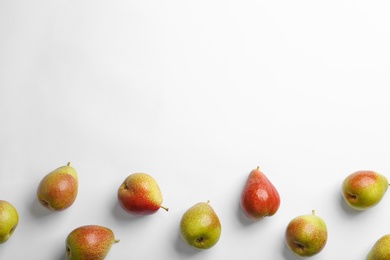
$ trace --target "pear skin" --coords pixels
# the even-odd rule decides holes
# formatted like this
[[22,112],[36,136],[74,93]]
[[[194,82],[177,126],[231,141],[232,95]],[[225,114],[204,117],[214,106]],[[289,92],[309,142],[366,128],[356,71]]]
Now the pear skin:
[[66,255],[68,260],[84,260],[88,259],[99,260],[103,260],[106,256],[111,248],[112,244],[119,242],[119,240],[115,239],[114,233],[109,228],[97,225],[85,225],[87,226],[82,226],[75,229],[67,236],[66,241]]
[[286,229],[285,234],[285,242],[288,248],[294,253],[299,256],[303,257],[312,256],[322,251],[326,244],[328,235],[326,225],[323,219],[315,215],[315,211],[313,210],[311,215],[304,215],[296,217],[290,221]]
[[361,171],[357,171],[351,174],[345,178],[342,184],[342,195],[347,204],[352,208],[358,210],[365,210],[370,208],[378,204],[382,199],[388,188],[389,183],[386,177],[374,171],[366,170]]
[[219,241],[221,234],[221,224],[219,219],[213,208],[209,205],[209,201],[207,202],[201,202],[196,204],[187,210],[183,215],[180,224],[180,236],[185,243],[194,248],[203,250],[204,249],[208,249],[212,247]]
[[168,212],[168,208],[161,206],[163,200],[161,191],[158,184],[152,176],[148,174],[144,173],[135,173],[128,176],[123,182],[118,189],[117,195],[120,206],[127,212],[131,214],[140,215],[148,215],[156,213],[161,207]]
[[260,170],[258,166],[257,168],[251,171],[248,177],[245,185],[242,191],[241,196],[240,204],[243,211],[248,218],[252,220],[259,220],[267,216],[271,216],[275,214],[279,208],[280,204],[280,197],[278,191],[265,175]]
[[17,226],[19,221],[19,218],[18,213],[15,207],[10,203],[6,201],[2,200],[0,200],[0,244],[7,242],[13,233]]
[[61,211],[66,209],[70,207],[74,202],[77,196],[78,190],[78,177],[76,172],[74,168],[70,166],[70,162],[65,166],[60,167],[49,173],[43,178],[39,184],[37,191],[37,197],[40,204],[49,209],[55,211]]
[[390,234],[387,234],[378,239],[369,252],[366,258],[366,260],[386,260],[390,259]]

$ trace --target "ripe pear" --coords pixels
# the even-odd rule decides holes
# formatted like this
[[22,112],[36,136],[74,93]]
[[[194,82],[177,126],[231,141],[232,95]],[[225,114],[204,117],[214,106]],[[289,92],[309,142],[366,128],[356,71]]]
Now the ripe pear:
[[192,247],[199,249],[208,249],[214,246],[218,241],[220,237],[221,233],[221,226],[220,221],[218,217],[213,208],[209,205],[209,201],[205,202],[200,202],[196,204],[187,210],[183,215],[180,224],[180,236],[185,243]]
[[386,260],[390,259],[390,234],[387,234],[378,239],[369,252],[366,258],[366,260]]
[[368,170],[361,171],[357,171],[351,174],[345,178],[342,184],[342,195],[348,205],[352,208],[358,210],[365,210],[374,206],[379,203],[382,199],[388,188],[389,183],[386,177],[376,172]]
[[18,224],[19,218],[18,213],[14,206],[10,203],[6,201],[2,200],[0,200],[0,244],[6,242],[11,236],[16,228]]
[[157,183],[153,177],[145,173],[135,173],[128,176],[123,182],[120,186],[117,194],[119,203],[124,210],[129,213],[137,215],[148,215],[156,213],[161,207],[168,212],[168,208],[162,206],[162,194],[159,187]]
[[109,228],[97,225],[85,225],[87,226],[82,226],[75,229],[67,236],[66,241],[66,255],[68,260],[84,260],[89,259],[98,260],[102,260],[105,258],[113,244],[119,242],[115,237],[113,231]]
[[248,177],[245,185],[241,194],[241,199],[240,204],[243,211],[248,218],[252,220],[259,220],[266,216],[270,216],[274,215],[277,211],[280,205],[280,197],[278,192],[274,186],[260,169],[258,167],[251,171]]
[[71,206],[74,202],[77,196],[78,190],[78,177],[76,172],[74,168],[70,166],[70,162],[66,165],[58,168],[49,173],[43,178],[39,184],[37,191],[37,197],[39,202],[45,207],[51,210],[55,211],[59,211],[64,210]]
[[319,253],[325,247],[327,240],[327,228],[325,223],[323,219],[315,215],[315,211],[313,210],[311,215],[304,215],[296,217],[290,221],[286,229],[285,234],[285,242],[287,246],[292,252],[301,257],[312,256]]

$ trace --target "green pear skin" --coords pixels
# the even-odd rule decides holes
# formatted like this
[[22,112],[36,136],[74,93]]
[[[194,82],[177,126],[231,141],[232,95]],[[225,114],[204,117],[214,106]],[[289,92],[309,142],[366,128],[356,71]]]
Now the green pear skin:
[[208,249],[212,247],[219,241],[221,234],[221,224],[219,219],[213,208],[209,205],[209,201],[207,202],[200,202],[196,204],[187,210],[183,215],[180,224],[180,236],[185,243],[192,247],[203,250],[204,249]]
[[45,207],[51,210],[56,211],[61,211],[66,209],[70,207],[74,202],[77,196],[78,190],[78,177],[75,169],[68,164],[65,166],[60,167],[49,173],[43,178],[39,184],[37,191],[37,197],[39,202]]
[[19,221],[19,216],[17,211],[15,207],[10,203],[4,200],[0,200],[0,244],[7,242],[13,233],[17,226]]
[[313,210],[311,215],[304,215],[296,217],[290,221],[286,229],[285,234],[285,242],[288,248],[294,253],[299,256],[303,257],[312,256],[322,251],[326,244],[328,235],[326,225],[322,218],[315,215],[315,211]]
[[66,241],[66,255],[68,260],[103,260],[107,255],[113,244],[119,242],[115,237],[113,231],[109,228],[97,225],[85,225],[87,226],[82,226],[75,229],[67,236]]
[[163,197],[160,189],[155,179],[151,175],[144,173],[133,173],[127,177],[123,182],[118,189],[117,195],[118,201],[121,207],[127,212],[131,214],[140,215],[148,215],[156,213],[161,207],[168,212],[168,208],[162,206]]
[[366,258],[366,260],[386,260],[390,259],[390,234],[387,234],[378,239],[369,252]]
[[357,171],[351,174],[345,178],[342,184],[342,195],[347,204],[352,208],[358,210],[365,210],[370,208],[378,204],[382,199],[388,188],[389,183],[386,177],[374,171],[366,170],[361,171]]

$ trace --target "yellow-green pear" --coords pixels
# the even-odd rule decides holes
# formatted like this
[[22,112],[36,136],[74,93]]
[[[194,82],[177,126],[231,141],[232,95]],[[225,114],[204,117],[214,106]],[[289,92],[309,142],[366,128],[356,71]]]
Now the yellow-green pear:
[[390,234],[387,234],[378,239],[369,252],[366,258],[366,260],[386,260],[390,259]]
[[180,224],[180,235],[183,241],[190,246],[199,249],[208,249],[214,246],[218,241],[220,237],[221,233],[221,224],[219,219],[213,208],[210,206],[209,201],[205,202],[200,202],[196,204],[187,210],[183,215]]
[[0,243],[5,243],[10,238],[17,226],[19,221],[19,218],[18,213],[14,206],[10,203],[6,201],[2,200],[0,200]]
[[51,210],[55,211],[59,211],[64,210],[70,207],[74,202],[77,196],[78,190],[78,177],[75,169],[68,164],[58,168],[49,173],[43,178],[39,184],[37,191],[37,197],[39,202],[45,207]]
[[107,255],[113,244],[119,242],[119,240],[115,238],[114,234],[112,230],[106,227],[97,225],[85,225],[77,228],[70,232],[66,239],[66,255],[68,260],[103,260]]
[[291,220],[288,225],[285,232],[285,242],[288,248],[294,253],[299,256],[303,257],[312,256],[319,253],[325,247],[327,240],[327,228],[325,223],[323,219],[316,215],[314,209],[311,214],[304,215],[298,216]]
[[342,195],[348,205],[352,208],[358,210],[365,210],[374,206],[379,203],[382,199],[388,188],[389,183],[386,177],[374,171],[368,170],[364,170],[360,171],[356,171],[345,178],[342,184]]

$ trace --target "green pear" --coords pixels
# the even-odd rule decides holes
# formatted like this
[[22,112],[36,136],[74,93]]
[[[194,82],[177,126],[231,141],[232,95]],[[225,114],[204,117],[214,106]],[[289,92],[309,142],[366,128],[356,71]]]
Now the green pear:
[[133,173],[127,177],[122,183],[118,189],[117,195],[118,201],[121,207],[127,212],[132,214],[141,215],[149,215],[155,213],[161,208],[167,211],[169,209],[161,205],[163,200],[161,191],[156,181],[153,177],[148,174],[144,173]]
[[389,183],[386,177],[374,171],[365,170],[363,171],[357,171],[351,174],[345,178],[342,184],[342,195],[348,205],[352,208],[358,210],[365,210],[374,206],[379,203],[382,199],[388,188]]
[[11,236],[16,228],[18,224],[19,218],[18,213],[14,206],[10,203],[6,201],[2,200],[0,200],[0,243],[5,243]]
[[119,242],[115,237],[113,231],[109,228],[97,225],[85,225],[87,226],[82,226],[75,229],[67,236],[66,241],[66,255],[68,260],[85,260],[89,259],[98,260],[103,260],[106,256],[111,248],[112,244]]
[[78,190],[78,177],[76,172],[74,168],[70,166],[70,162],[66,165],[58,168],[49,173],[43,178],[39,184],[37,191],[37,197],[39,202],[45,207],[51,210],[55,211],[59,211],[64,210],[69,207],[73,204],[77,196]]
[[366,260],[386,260],[390,259],[390,234],[387,234],[378,239],[369,252],[366,258]]
[[312,256],[319,253],[325,247],[327,240],[327,228],[325,223],[322,218],[318,217],[313,210],[311,215],[304,215],[298,216],[291,220],[288,225],[285,232],[285,242],[288,248],[294,253],[299,256],[305,257],[308,256]]
[[183,241],[190,246],[199,249],[208,249],[214,246],[218,241],[220,237],[221,233],[221,226],[220,221],[218,217],[213,208],[209,205],[209,201],[205,202],[201,202],[196,204],[187,210],[183,215],[180,224],[180,235]]

